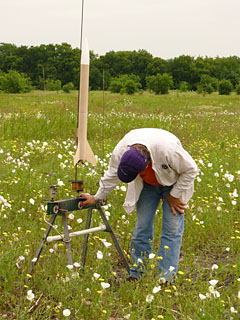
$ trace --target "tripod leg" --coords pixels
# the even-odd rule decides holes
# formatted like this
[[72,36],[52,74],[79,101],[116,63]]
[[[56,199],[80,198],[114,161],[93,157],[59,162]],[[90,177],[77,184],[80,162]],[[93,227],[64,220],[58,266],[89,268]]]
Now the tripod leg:
[[120,256],[123,261],[125,267],[128,273],[130,273],[130,268],[128,264],[127,260],[124,253],[121,248],[115,235],[105,215],[100,206],[100,205],[97,204],[96,207],[99,212],[104,223],[107,229],[105,230],[109,232],[110,232],[111,237],[116,248]]
[[[84,270],[86,260],[87,246],[89,235],[90,234],[85,234],[84,239],[84,241],[82,249],[82,267]],[[92,214],[92,209],[90,209],[92,208],[88,209],[88,213],[86,223],[86,228],[84,229],[89,229],[91,224]]]
[[31,263],[31,266],[29,270],[29,274],[31,274],[33,270],[34,265],[36,265],[37,261],[38,261],[43,248],[44,243],[45,243],[47,238],[49,234],[53,224],[58,214],[57,213],[53,215],[52,215],[48,226],[47,227],[44,235],[41,241],[37,251],[34,258]]
[[71,251],[70,239],[69,234],[67,222],[67,218],[65,214],[62,215],[62,219],[64,230],[64,241],[66,245],[67,249],[68,264],[71,265],[73,264],[72,258]]

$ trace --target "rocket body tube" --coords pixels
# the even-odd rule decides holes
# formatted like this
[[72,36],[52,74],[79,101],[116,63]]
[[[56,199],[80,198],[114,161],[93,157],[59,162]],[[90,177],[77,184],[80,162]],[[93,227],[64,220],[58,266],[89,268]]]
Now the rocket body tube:
[[88,161],[96,166],[96,159],[88,143],[87,138],[87,128],[88,106],[88,101],[89,79],[89,51],[88,46],[87,39],[85,39],[82,49],[81,60],[80,82],[79,95],[79,111],[78,120],[77,139],[78,143],[77,145],[77,149],[76,153],[74,157],[74,166],[80,161]]

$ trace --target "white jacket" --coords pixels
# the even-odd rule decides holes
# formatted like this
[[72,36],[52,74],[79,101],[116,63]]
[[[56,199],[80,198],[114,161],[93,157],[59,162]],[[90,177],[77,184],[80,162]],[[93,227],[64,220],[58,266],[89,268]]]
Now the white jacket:
[[[195,162],[186,150],[184,150],[179,139],[171,133],[162,129],[150,128],[132,130],[124,136],[122,140],[116,145],[111,157],[109,167],[100,181],[100,186],[95,196],[94,196],[96,200],[105,199],[108,194],[113,191],[120,181],[117,175],[117,171],[122,155],[128,150],[130,145],[135,144],[142,144],[146,146],[150,153],[152,163],[152,167],[155,172],[156,177],[159,183],[164,186],[169,186],[174,185],[170,193],[173,197],[180,198],[187,203],[192,196],[194,189],[194,180],[197,174],[197,166]],[[135,180],[129,183],[126,198],[123,207],[127,213],[131,213],[135,208],[136,202],[138,201],[143,185],[143,179],[138,175]]]

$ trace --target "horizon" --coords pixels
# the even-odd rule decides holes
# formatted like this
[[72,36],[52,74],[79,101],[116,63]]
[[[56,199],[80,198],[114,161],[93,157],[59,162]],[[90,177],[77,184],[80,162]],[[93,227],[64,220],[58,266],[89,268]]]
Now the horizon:
[[[152,58],[159,58],[165,60],[169,60],[177,58],[181,56],[189,56],[195,59],[200,58],[210,58],[214,59],[219,58],[228,58],[235,57],[240,58],[240,55],[232,54],[234,55],[224,56],[219,56],[219,55],[212,57],[214,56],[210,56],[206,55],[205,56],[201,55],[195,56],[197,55],[184,54],[180,54],[180,55],[169,58],[164,58],[160,56],[155,56],[150,52],[147,50],[143,48],[139,49],[127,50],[110,50],[101,55],[95,52],[91,49],[90,48],[90,52],[91,52],[99,58],[110,52],[132,52],[136,51],[137,52],[143,50],[141,51],[146,51],[154,57]],[[73,47],[71,44],[71,43],[64,42],[60,43],[43,43],[35,45],[30,45],[20,44],[18,45],[14,43],[0,42],[0,45],[4,44],[16,46],[18,48],[23,47],[27,47],[28,49],[31,47],[39,47],[42,45],[46,46],[51,45],[55,45],[53,46],[60,45],[61,45],[65,43],[71,46],[72,49],[79,49],[80,51],[80,46],[78,47]]]

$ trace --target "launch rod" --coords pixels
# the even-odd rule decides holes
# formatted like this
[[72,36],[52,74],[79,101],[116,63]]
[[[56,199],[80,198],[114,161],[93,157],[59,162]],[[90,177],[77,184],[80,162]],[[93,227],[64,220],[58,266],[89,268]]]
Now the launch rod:
[[[80,36],[80,60],[81,62],[82,45],[83,26],[84,12],[84,0],[82,0],[82,6],[81,15],[81,19]],[[77,115],[77,129],[78,127],[79,111],[80,95],[80,85],[79,83],[78,98]],[[77,180],[77,175],[78,163],[76,163],[75,168],[75,180]],[[80,66],[80,73],[81,71],[81,64]]]

